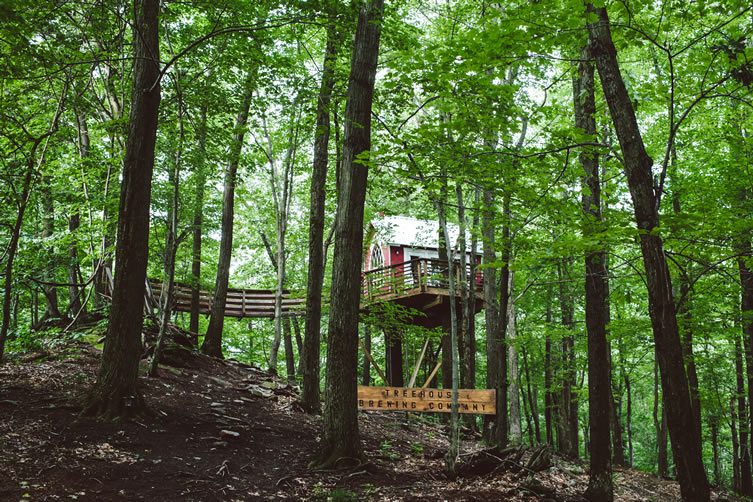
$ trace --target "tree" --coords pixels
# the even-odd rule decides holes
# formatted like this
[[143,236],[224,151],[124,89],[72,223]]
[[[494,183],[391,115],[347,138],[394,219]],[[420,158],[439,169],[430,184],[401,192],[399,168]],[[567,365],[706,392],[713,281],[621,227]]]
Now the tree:
[[84,415],[97,416],[104,419],[125,418],[142,413],[146,407],[138,387],[138,370],[141,351],[141,335],[143,324],[143,304],[141,300],[144,295],[148,253],[150,199],[160,97],[159,36],[159,0],[136,0],[134,7],[133,44],[134,48],[133,87],[120,200],[116,253],[115,282],[108,328],[98,377],[83,411]]
[[[611,382],[607,335],[608,316],[607,255],[603,248],[597,245],[585,252],[585,292],[586,326],[588,334],[589,433],[589,485],[585,495],[589,500],[600,501],[613,500],[611,471],[609,418],[611,406]],[[596,134],[594,72],[593,62],[586,47],[581,54],[577,76],[573,78],[573,92],[575,107],[575,126],[591,137]],[[582,184],[582,202],[584,217],[583,231],[586,238],[593,236],[599,231],[598,225],[602,223],[601,202],[601,187],[597,152],[582,151],[579,157],[584,173]]]
[[228,287],[233,238],[234,210],[234,202],[238,168],[242,151],[253,90],[254,74],[249,72],[243,85],[240,107],[235,123],[234,132],[225,173],[223,188],[222,219],[220,243],[220,249],[214,293],[212,300],[209,325],[201,349],[203,353],[216,357],[223,357],[222,348],[222,336]]
[[659,224],[658,208],[651,170],[653,162],[646,152],[633,108],[616,57],[617,52],[612,39],[606,8],[597,8],[588,3],[588,15],[594,19],[589,19],[588,27],[592,51],[624,158],[624,166],[633,202],[636,222],[640,231],[640,241],[647,281],[651,318],[663,388],[672,448],[682,495],[684,500],[708,500],[709,487],[701,456],[701,441],[694,423],[687,378],[683,364],[683,354],[672,293],[671,280],[663,248],[663,240],[658,232]]
[[339,47],[342,38],[333,12],[329,12],[327,36],[322,73],[321,85],[317,102],[316,117],[316,125],[310,193],[308,249],[308,276],[306,298],[306,318],[305,322],[302,359],[302,369],[303,385],[301,400],[304,409],[311,413],[318,413],[320,409],[320,360],[322,291],[324,276],[324,218],[330,132],[330,105],[335,84],[335,69]]
[[354,43],[347,97],[342,171],[340,175],[333,264],[332,289],[330,304],[331,312],[327,341],[326,388],[326,404],[324,412],[324,434],[318,461],[321,466],[335,465],[341,459],[360,458],[361,450],[357,420],[356,388],[358,319],[360,303],[360,273],[363,242],[363,217],[371,144],[371,111],[381,30],[383,0],[366,0],[361,5]]

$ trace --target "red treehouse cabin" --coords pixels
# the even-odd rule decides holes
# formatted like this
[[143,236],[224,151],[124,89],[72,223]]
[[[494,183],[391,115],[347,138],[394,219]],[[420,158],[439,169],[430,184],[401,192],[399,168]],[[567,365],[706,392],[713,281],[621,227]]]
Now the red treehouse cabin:
[[[448,262],[439,258],[438,240],[439,228],[438,222],[401,216],[380,217],[371,223],[366,235],[371,237],[364,260],[361,310],[368,313],[379,303],[390,302],[412,309],[412,314],[404,322],[429,328],[441,326],[449,333],[450,318]],[[455,263],[454,272],[457,282],[455,298],[459,320],[462,315],[460,285],[461,277],[465,277],[475,298],[474,314],[483,309],[482,274],[477,270],[474,278],[470,279],[472,253],[469,245],[466,251],[466,274],[461,274],[458,244],[459,229],[456,225],[448,224],[449,240],[453,248]],[[391,385],[401,386],[403,381],[401,333],[386,333],[387,377]],[[475,262],[480,264],[480,256],[476,255]],[[470,244],[470,236],[466,235],[466,242]]]

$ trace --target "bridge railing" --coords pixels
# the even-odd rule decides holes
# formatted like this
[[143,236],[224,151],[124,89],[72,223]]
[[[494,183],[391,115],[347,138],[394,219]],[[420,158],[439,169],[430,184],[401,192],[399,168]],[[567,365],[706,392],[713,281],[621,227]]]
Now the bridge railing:
[[[362,274],[362,294],[365,299],[372,300],[415,293],[424,292],[430,289],[449,289],[449,265],[447,261],[429,258],[419,258],[367,271]],[[477,270],[473,283],[474,291],[482,292],[481,272]],[[461,278],[459,263],[457,261],[454,270],[459,295],[459,282]],[[470,264],[467,264],[465,277],[470,277],[471,269]]]

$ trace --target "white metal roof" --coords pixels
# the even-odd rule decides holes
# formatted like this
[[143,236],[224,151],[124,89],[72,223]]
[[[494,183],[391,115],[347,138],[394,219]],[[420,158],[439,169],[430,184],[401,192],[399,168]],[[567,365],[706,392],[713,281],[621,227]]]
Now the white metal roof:
[[[385,216],[371,221],[376,231],[375,240],[389,245],[436,249],[438,248],[438,238],[439,222],[432,220],[425,220],[403,216]],[[456,248],[459,230],[457,225],[448,222],[447,226],[451,244]],[[466,243],[468,250],[470,247],[470,236],[466,231]]]

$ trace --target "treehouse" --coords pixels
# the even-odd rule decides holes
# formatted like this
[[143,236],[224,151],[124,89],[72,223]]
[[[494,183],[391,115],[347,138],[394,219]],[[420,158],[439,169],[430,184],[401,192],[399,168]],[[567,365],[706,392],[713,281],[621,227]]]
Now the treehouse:
[[[462,318],[462,298],[460,285],[464,276],[471,294],[474,315],[483,308],[482,277],[478,270],[471,279],[471,262],[480,263],[479,257],[473,255],[469,246],[461,251],[458,245],[459,228],[448,223],[448,238],[452,246],[455,265],[452,270],[456,280],[455,296],[451,298],[449,290],[449,272],[448,261],[440,259],[438,222],[401,216],[379,218],[371,223],[366,232],[367,242],[362,279],[361,311],[365,314],[372,313],[378,314],[386,302],[406,308],[407,314],[401,320],[406,323],[431,328],[442,326],[446,333],[450,328],[450,301],[456,302],[458,319]],[[404,382],[402,347],[402,335],[398,329],[385,331],[386,379],[390,385],[402,386]],[[460,251],[466,254],[465,274],[460,266]],[[470,237],[466,235],[466,242],[470,243]]]
[[[362,310],[368,311],[371,306],[383,302],[392,302],[414,310],[416,314],[409,319],[411,323],[430,328],[449,324],[449,272],[448,261],[440,259],[438,236],[439,232],[438,222],[401,216],[381,217],[371,223],[366,234],[370,240],[364,261]],[[459,231],[457,226],[448,224],[449,241],[453,245],[455,260],[454,274],[457,283],[455,297],[459,315],[461,299],[460,284],[463,276],[470,279],[472,258],[480,264],[480,256],[473,257],[469,245],[466,250],[466,269],[463,275],[460,265],[458,242]],[[483,307],[482,284],[481,272],[476,271],[473,280],[466,279],[475,296],[475,313]],[[466,235],[466,242],[470,242],[470,237]]]

